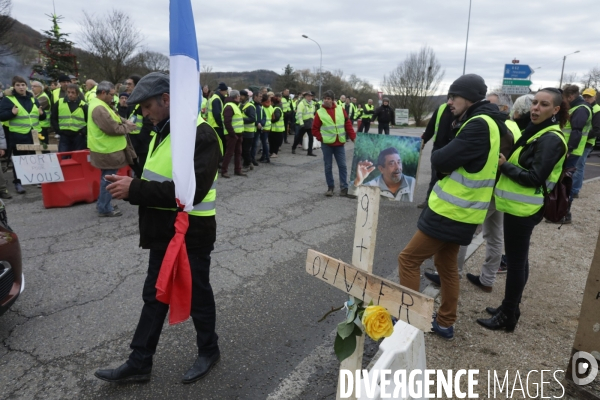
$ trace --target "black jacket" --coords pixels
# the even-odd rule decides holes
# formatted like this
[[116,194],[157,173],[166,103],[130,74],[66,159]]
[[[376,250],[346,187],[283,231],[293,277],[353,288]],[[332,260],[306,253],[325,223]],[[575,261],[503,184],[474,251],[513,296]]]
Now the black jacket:
[[[70,130],[61,131],[59,128],[59,106],[63,99],[60,99],[57,103],[52,104],[51,115],[51,125],[56,133],[61,135],[63,134],[67,136],[75,136],[78,132],[77,132]],[[68,106],[71,113],[73,113],[76,109],[80,107],[81,100],[78,98],[74,102],[67,101]],[[89,120],[88,119],[88,105],[84,103],[81,107],[83,111],[85,121]],[[83,134],[87,134],[87,126],[80,130],[79,133]]]
[[[438,149],[443,147],[449,143],[452,138],[451,134],[452,128],[452,123],[454,119],[453,115],[448,107],[446,107],[441,117],[437,135],[434,143],[433,144],[434,149]],[[422,137],[425,144],[433,137],[435,130],[435,124],[440,108],[438,107],[431,118]]]
[[[131,183],[128,201],[134,205],[139,205],[139,215],[140,247],[147,249],[165,250],[175,233],[174,226],[176,211],[159,210],[151,207],[176,208],[174,182],[166,182],[147,181],[135,178]],[[196,183],[196,191],[194,199],[194,204],[201,202],[211,188],[218,168],[218,162],[221,154],[216,133],[206,122],[197,126],[194,159],[194,167]],[[188,231],[186,235],[186,244],[188,248],[200,248],[211,247],[216,239],[216,221],[214,216],[208,217],[200,217],[190,216]],[[170,123],[163,121],[158,127],[163,127],[162,132],[157,133],[156,146],[170,134]]]
[[580,105],[584,105],[584,107],[579,107],[570,115],[570,119],[571,131],[568,144],[569,152],[570,153],[577,148],[581,139],[582,135],[582,131],[585,126],[590,115],[591,110],[590,107],[580,95],[574,101],[570,103],[570,108],[572,108]]
[[[589,138],[596,138],[596,139],[600,138],[600,112],[595,112],[597,113],[593,113],[592,122],[592,128],[589,134]],[[596,102],[592,102],[594,103],[589,104],[590,108],[594,109],[593,108],[596,104]],[[585,145],[588,146],[592,146],[590,145]]]
[[[457,137],[458,131],[467,120],[476,115],[484,114],[492,117],[499,127],[501,138],[507,135],[507,129],[504,123],[506,116],[500,112],[497,106],[484,100],[476,103],[471,106],[460,121],[455,121],[451,134],[453,138],[446,146],[432,153],[431,161],[435,169],[447,175],[461,166],[470,173],[477,173],[485,166],[490,150],[490,142],[489,127],[483,119],[478,118],[468,123]],[[477,227],[477,224],[470,224],[452,220],[434,212],[429,207],[425,207],[418,221],[418,228],[424,233],[442,241],[466,245],[470,243]]]
[[375,109],[373,116],[373,120],[377,119],[379,123],[384,124],[394,124],[395,120],[394,111],[389,105],[383,105]]
[[[547,133],[527,144],[526,143],[531,137],[541,130],[553,124],[549,119],[538,125],[531,124],[526,128],[521,137],[515,144],[514,149],[523,147],[518,160],[520,167],[506,161],[500,168],[501,173],[523,186],[528,187],[541,188],[543,184],[549,177],[555,165],[565,153],[566,150],[560,138],[556,134]],[[555,130],[562,135],[559,129]]]

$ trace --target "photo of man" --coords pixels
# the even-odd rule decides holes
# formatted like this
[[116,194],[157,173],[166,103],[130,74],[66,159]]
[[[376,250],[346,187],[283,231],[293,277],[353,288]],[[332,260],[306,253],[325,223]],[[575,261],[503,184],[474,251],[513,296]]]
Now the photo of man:
[[[354,181],[354,186],[357,187],[361,185],[372,186],[378,186],[381,191],[381,196],[389,198],[397,201],[412,202],[416,179],[412,177],[403,174],[402,160],[397,149],[392,146],[381,151],[378,157],[376,166],[370,161],[359,161],[356,170],[356,177]],[[377,168],[381,175],[365,183],[365,179]]]

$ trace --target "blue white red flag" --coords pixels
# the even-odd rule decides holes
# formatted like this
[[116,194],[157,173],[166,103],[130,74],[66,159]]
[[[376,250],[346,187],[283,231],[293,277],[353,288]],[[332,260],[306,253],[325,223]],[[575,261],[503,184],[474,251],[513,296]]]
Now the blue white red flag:
[[191,273],[185,240],[185,235],[189,225],[189,216],[188,212],[192,210],[196,186],[194,164],[196,129],[199,110],[200,91],[199,74],[199,60],[191,0],[170,0],[170,134],[172,158],[172,174],[175,187],[176,202],[183,211],[178,213],[175,223],[175,234],[171,241],[165,254],[156,286],[157,292],[157,300],[170,305],[169,323],[174,324],[185,321],[190,317],[192,292]]

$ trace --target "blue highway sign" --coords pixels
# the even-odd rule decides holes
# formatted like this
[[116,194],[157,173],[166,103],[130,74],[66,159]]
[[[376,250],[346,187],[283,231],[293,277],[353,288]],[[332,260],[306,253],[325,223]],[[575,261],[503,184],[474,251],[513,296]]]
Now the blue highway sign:
[[519,64],[505,64],[504,71],[504,79],[526,79],[534,72],[529,65]]

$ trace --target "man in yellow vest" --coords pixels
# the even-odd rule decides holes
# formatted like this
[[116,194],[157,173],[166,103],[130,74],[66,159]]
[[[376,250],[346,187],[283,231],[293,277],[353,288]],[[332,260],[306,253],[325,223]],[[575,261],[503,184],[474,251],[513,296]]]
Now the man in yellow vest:
[[55,132],[60,135],[58,149],[59,152],[69,152],[87,149],[86,141],[88,112],[88,105],[78,97],[78,86],[70,83],[67,87],[67,96],[61,99],[52,106],[51,121],[52,126]]
[[127,134],[136,128],[135,124],[118,116],[117,112],[109,105],[114,101],[115,89],[114,85],[107,81],[103,81],[98,84],[96,97],[90,101],[87,120],[88,142],[90,152],[91,164],[100,170],[100,193],[96,207],[100,217],[117,217],[123,215],[120,211],[115,209],[111,203],[112,199],[111,194],[106,188],[110,182],[104,178],[108,175],[115,175],[119,169],[134,163],[135,154],[127,139]]
[[[59,99],[66,97],[66,90],[68,85],[72,83],[68,75],[61,75],[58,80],[61,87],[58,87],[52,91],[52,103],[57,103]],[[82,92],[78,89],[78,96],[80,99],[85,101],[85,98]]]
[[[95,377],[110,382],[145,381],[150,380],[154,356],[169,306],[156,299],[156,283],[167,248],[175,233],[174,222],[178,211],[175,196],[175,187],[173,182],[171,150],[169,76],[154,71],[142,78],[129,98],[130,103],[139,104],[143,114],[154,124],[156,134],[150,146],[150,153],[141,179],[109,175],[107,179],[114,182],[107,188],[115,198],[128,200],[131,204],[139,206],[140,246],[149,250],[149,266],[142,293],[144,303],[139,321],[130,346],[132,351],[127,361],[118,368],[95,371]],[[195,143],[189,143],[195,148],[193,165],[196,185],[194,210],[189,213],[189,225],[185,238],[191,273],[192,298],[191,315],[196,332],[198,356],[193,365],[183,376],[182,383],[191,383],[205,376],[219,359],[218,337],[215,331],[216,310],[214,297],[209,278],[210,272],[210,257],[216,238],[216,225],[215,212],[217,171],[222,149],[215,131],[204,121],[198,120]]]
[[335,103],[333,91],[329,90],[323,94],[323,105],[314,116],[314,120],[312,124],[312,133],[317,140],[321,141],[326,181],[328,189],[324,196],[330,197],[333,196],[335,187],[332,169],[333,158],[335,158],[339,172],[340,196],[344,197],[348,196],[348,186],[346,160],[345,145],[348,139],[354,142],[356,137],[351,121],[342,106]]
[[[20,155],[33,154],[30,152],[17,150],[15,145],[22,144],[33,144],[33,139],[32,134],[36,134],[40,132],[39,120],[45,120],[46,115],[35,98],[32,93],[27,90],[27,81],[22,77],[16,76],[12,78],[12,88],[7,90],[4,96],[0,102],[0,121],[8,123],[5,127],[6,137],[9,147],[9,156],[14,155]],[[21,184],[21,180],[17,178],[16,171],[13,167],[13,172],[14,178],[13,183],[18,194],[22,194],[26,193]]]
[[293,106],[292,102],[290,98],[290,92],[287,88],[283,90],[282,95],[281,102],[282,110],[284,114],[284,118],[285,130],[283,135],[284,143],[289,144],[288,135],[294,135],[295,130],[293,124],[294,126],[294,117]]
[[359,133],[362,132],[369,133],[370,126],[374,111],[373,101],[372,99],[368,99],[368,103],[364,105],[362,115],[362,122],[360,127],[358,131]]
[[228,171],[229,164],[232,158],[234,158],[234,175],[243,176],[247,177],[247,174],[242,171],[242,150],[244,126],[243,114],[239,107],[240,99],[240,92],[236,90],[232,90],[229,96],[225,101],[225,105],[223,109],[223,122],[225,129],[225,134],[227,137],[226,143],[227,145],[221,168],[222,177],[226,178],[230,178]]
[[586,162],[588,157],[595,145],[597,140],[600,135],[600,106],[596,102],[596,98],[597,94],[595,89],[591,88],[587,88],[581,93],[584,100],[589,106],[592,111],[591,129],[590,129],[583,153],[576,165],[577,170],[573,175],[573,198],[578,198],[582,186]]
[[298,132],[295,137],[292,147],[292,154],[296,154],[296,149],[298,146],[302,146],[304,134],[308,134],[308,156],[316,156],[313,152],[313,135],[312,128],[315,115],[315,107],[313,101],[314,92],[306,92],[298,103],[295,118],[296,116],[296,124],[298,127]]
[[31,81],[30,83],[32,91],[34,94],[34,96],[46,114],[46,119],[40,122],[40,143],[49,144],[49,128],[51,125],[50,117],[51,119],[51,102],[49,97],[44,91],[44,86],[41,82],[37,81]]
[[[149,146],[152,139],[151,132],[152,134],[153,127],[152,123],[142,115],[142,110],[139,104],[132,104],[127,101],[127,118],[132,122],[136,124],[136,129],[131,132],[129,137],[133,147],[137,156],[137,161],[134,167],[136,176],[141,176],[149,151]],[[125,81],[126,89],[126,93],[131,94],[141,78],[140,75],[129,75],[129,78]]]
[[227,141],[226,134],[223,123],[223,109],[225,100],[228,95],[228,87],[224,82],[220,82],[213,94],[208,101],[207,108],[207,123],[216,131],[225,147]]
[[447,340],[453,340],[459,293],[459,281],[457,258],[460,246],[469,244],[478,225],[484,222],[496,180],[500,150],[500,137],[506,134],[505,116],[499,112],[497,106],[485,101],[487,87],[480,75],[468,74],[456,79],[449,88],[447,106],[456,119],[452,132],[454,140],[432,154],[432,164],[445,177],[436,183],[428,202],[419,219],[417,232],[398,257],[400,284],[418,292],[420,284],[420,268],[422,263],[432,256],[441,281],[441,306],[432,321],[432,331]]
[[86,92],[84,96],[86,103],[90,102],[92,98],[96,97],[97,85],[97,83],[92,79],[88,79],[85,84],[86,86]]

